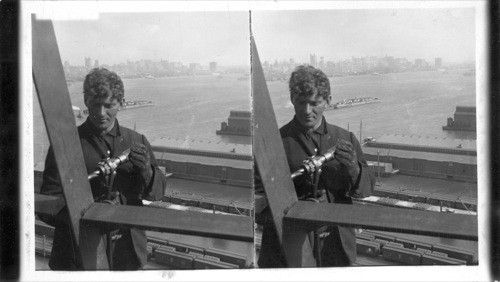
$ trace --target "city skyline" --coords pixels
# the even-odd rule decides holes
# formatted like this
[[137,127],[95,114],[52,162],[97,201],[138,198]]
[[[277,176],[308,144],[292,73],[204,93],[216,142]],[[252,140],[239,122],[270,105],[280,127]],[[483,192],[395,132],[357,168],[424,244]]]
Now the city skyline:
[[[475,9],[412,9],[378,10],[374,9],[350,10],[256,11],[252,11],[252,31],[262,60],[287,59],[291,57],[298,61],[307,62],[309,54],[315,54],[331,61],[345,60],[352,57],[375,56],[380,57],[385,56],[404,57],[410,60],[421,59],[431,61],[437,57],[442,57],[445,62],[459,63],[475,61],[476,44],[475,39]],[[111,65],[128,60],[136,61],[142,59],[157,61],[161,60],[178,61],[207,65],[212,61],[217,61],[220,66],[249,66],[250,55],[249,36],[250,24],[248,11],[228,11],[226,12],[189,12],[100,14],[98,20],[54,21],[55,30],[59,43],[62,60],[79,65],[83,57],[90,56],[105,64]]]
[[[329,77],[373,74],[373,75],[414,71],[440,71],[445,73],[452,69],[466,69],[470,73],[475,73],[475,63],[449,63],[437,56],[433,61],[429,62],[423,59],[416,59],[412,62],[406,58],[396,58],[392,56],[379,57],[375,56],[353,57],[347,60],[335,61],[325,61],[324,57],[310,54],[308,62],[300,62],[293,59],[279,61],[275,58],[274,62],[262,61],[262,67],[267,80],[287,80],[292,71],[298,66],[307,64],[323,70]],[[175,76],[208,75],[215,75],[221,78],[223,74],[238,74],[246,76],[250,73],[250,68],[244,67],[218,66],[218,62],[210,62],[206,67],[198,63],[185,64],[179,61],[172,61],[164,60],[156,61],[144,59],[111,65],[104,64],[100,65],[98,60],[93,61],[91,57],[85,57],[85,65],[72,65],[67,61],[63,62],[67,81],[76,81],[83,80],[88,72],[93,68],[100,67],[105,67],[114,71],[124,78],[150,78]]]
[[[86,66],[87,64],[86,59],[89,59],[91,65],[102,66],[104,65],[109,66],[131,63],[135,63],[144,61],[159,62],[166,61],[171,63],[180,64],[188,66],[193,65],[198,65],[204,70],[209,70],[212,63],[216,64],[215,66],[219,68],[236,67],[241,67],[236,65],[221,65],[215,61],[211,61],[205,64],[203,64],[196,62],[185,62],[178,60],[165,60],[161,59],[157,61],[145,58],[141,58],[137,60],[125,60],[111,65],[106,63],[100,63],[100,60],[94,58],[89,55],[79,60],[84,63],[78,64],[74,64],[68,60],[64,60],[64,63],[72,66]],[[337,60],[325,60],[323,56],[311,53],[307,56],[315,56],[318,63],[317,64],[318,66],[322,57],[325,63],[330,62],[338,63],[344,61],[351,61],[355,59],[374,58],[379,59],[388,57],[391,58],[405,60],[409,62],[413,62],[421,60],[428,64],[434,64],[436,59],[440,59],[442,65],[444,66],[448,64],[458,64],[475,62],[475,60],[471,61],[453,62],[448,62],[441,56],[436,57],[429,60],[418,58],[414,60],[410,60],[404,56],[402,57],[395,57],[388,54],[382,57],[369,55],[357,56],[353,56]],[[270,59],[262,59],[262,63],[267,62],[271,64],[275,62],[292,61],[298,64],[304,64],[317,65],[312,63],[310,58],[304,61],[299,61],[292,57],[287,57],[283,55],[279,58]]]
[[381,57],[386,56],[405,57],[410,60],[423,59],[430,61],[437,57],[442,57],[444,61],[457,63],[475,61],[476,43],[476,33],[475,10],[471,8],[455,8],[441,9],[430,8],[426,9],[375,9],[329,10],[273,11],[252,11],[252,30],[261,58],[279,58],[284,54],[288,54],[298,60],[307,62],[309,54],[316,54],[325,57],[325,61],[336,61],[354,57],[362,57],[366,55]]
[[81,62],[82,58],[89,56],[98,60],[103,64],[113,65],[128,60],[136,61],[142,59],[158,61],[159,60],[182,61],[188,63],[208,64],[212,61],[217,61],[221,65],[249,65],[250,59],[249,49],[248,18],[248,12],[235,11],[225,12],[177,12],[155,13],[131,13],[99,14],[99,20],[90,20],[54,21],[54,26],[60,50],[62,60],[72,63]]

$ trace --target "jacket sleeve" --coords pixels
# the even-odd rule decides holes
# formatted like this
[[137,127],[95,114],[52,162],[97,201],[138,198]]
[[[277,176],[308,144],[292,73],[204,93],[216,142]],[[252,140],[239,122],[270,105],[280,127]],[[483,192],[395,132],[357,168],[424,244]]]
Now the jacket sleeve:
[[63,192],[60,183],[57,167],[55,161],[55,157],[53,152],[52,147],[49,147],[45,162],[45,168],[43,174],[43,182],[40,190],[41,194],[57,196],[63,196]]
[[[43,182],[40,191],[41,194],[63,197],[63,191],[60,182],[58,172],[52,147],[49,147],[45,162],[45,166],[43,174]],[[66,206],[60,210],[58,214],[53,217],[46,215],[38,215],[41,220],[46,223],[52,226],[55,226],[63,224],[69,224],[69,217]]]
[[165,191],[166,185],[166,179],[163,173],[159,168],[156,161],[155,157],[150,144],[146,137],[142,135],[143,143],[147,147],[150,154],[151,165],[153,170],[153,175],[149,184],[144,190],[142,196],[143,199],[151,201],[157,201],[162,199]]
[[367,162],[363,153],[359,142],[354,134],[350,133],[350,139],[353,146],[356,151],[358,162],[360,169],[360,173],[356,182],[351,188],[349,192],[349,196],[355,198],[362,198],[366,197],[371,196],[375,183],[375,178],[373,174],[369,168]]

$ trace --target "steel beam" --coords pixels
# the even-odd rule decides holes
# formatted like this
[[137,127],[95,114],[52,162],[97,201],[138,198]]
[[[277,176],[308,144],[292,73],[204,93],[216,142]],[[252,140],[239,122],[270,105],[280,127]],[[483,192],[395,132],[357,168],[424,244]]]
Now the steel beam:
[[279,131],[269,93],[261,65],[255,42],[252,36],[251,38],[252,81],[253,111],[253,151],[258,170],[260,175],[272,216],[288,267],[307,267],[316,266],[311,247],[305,231],[301,229],[294,229],[294,233],[289,231],[292,226],[283,226],[283,218],[286,214],[298,201],[294,187],[290,175],[291,175]]
[[319,204],[301,201],[295,204],[283,220],[292,226],[301,226],[305,229],[311,230],[316,227],[327,225],[335,225],[347,227],[358,227],[375,230],[407,233],[457,239],[473,240],[478,241],[478,225],[477,216],[460,214],[445,213],[385,207],[366,206],[360,205],[330,204]]
[[93,199],[90,186],[87,177],[82,150],[72,109],[70,98],[62,65],[53,26],[51,20],[36,20],[36,16],[32,15],[32,63],[33,79],[51,146],[54,152],[56,165],[59,173],[60,181],[71,222],[73,236],[75,236],[83,269],[108,269],[105,252],[104,244],[95,244],[91,246],[87,243],[102,241],[102,237],[96,229],[86,229],[84,236],[81,236],[80,221],[82,215],[93,203]]
[[65,203],[64,198],[60,197],[46,195],[35,193],[35,211],[37,214],[41,214],[51,216],[56,216],[61,210],[65,205]]
[[150,207],[126,206],[123,205],[115,206],[103,203],[95,203],[85,214],[82,219],[85,224],[105,224],[105,225],[172,233],[217,238],[240,241],[253,242],[254,237],[253,230],[254,226],[252,217],[231,215],[210,214],[194,212],[172,210]]

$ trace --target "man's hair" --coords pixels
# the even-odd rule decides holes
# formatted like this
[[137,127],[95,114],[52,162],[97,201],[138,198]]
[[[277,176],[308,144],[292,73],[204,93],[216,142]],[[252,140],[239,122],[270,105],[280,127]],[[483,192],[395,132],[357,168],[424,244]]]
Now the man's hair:
[[107,99],[108,97],[115,98],[121,103],[124,97],[124,88],[123,83],[121,79],[116,73],[105,68],[94,68],[86,75],[83,86],[84,98],[85,100],[91,97],[99,99]]
[[326,100],[330,95],[330,83],[326,75],[319,69],[317,69],[309,65],[302,65],[295,68],[290,77],[289,84],[290,97],[293,98],[294,95],[305,96],[317,95],[322,97]]

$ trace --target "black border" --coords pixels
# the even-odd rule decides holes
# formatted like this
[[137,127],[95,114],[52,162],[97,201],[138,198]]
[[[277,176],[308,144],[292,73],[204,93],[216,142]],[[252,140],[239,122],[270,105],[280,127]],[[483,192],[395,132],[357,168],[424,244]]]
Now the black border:
[[495,0],[491,0],[489,4],[490,18],[490,36],[489,40],[490,62],[490,113],[491,117],[490,122],[490,147],[491,151],[490,156],[491,173],[490,208],[490,257],[490,261],[491,279],[500,280],[500,189],[500,162],[498,161],[500,157],[500,147],[497,143],[500,139],[500,117],[499,113],[500,109],[500,55],[497,50],[500,50],[500,3]]
[[19,244],[21,237],[19,233],[20,222],[19,197],[19,177],[20,173],[19,148],[19,94],[19,21],[20,1],[10,0],[2,0],[0,4],[0,35],[0,147],[0,225],[0,280],[18,280],[20,275],[20,248]]
[[[0,143],[0,280],[18,280],[20,276],[20,247],[19,243],[22,236],[19,232],[20,224],[20,202],[19,183],[20,169],[19,124],[21,109],[19,102],[20,79],[19,32],[20,1],[12,0],[1,0],[0,5]],[[488,5],[489,11],[489,38],[488,42],[489,54],[490,95],[488,100],[490,113],[490,151],[489,165],[491,174],[490,201],[490,259],[489,263],[492,279],[500,280],[500,161],[500,148],[497,144],[500,139],[500,56],[496,50],[500,50],[500,3],[496,0],[490,0]]]

